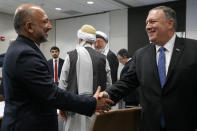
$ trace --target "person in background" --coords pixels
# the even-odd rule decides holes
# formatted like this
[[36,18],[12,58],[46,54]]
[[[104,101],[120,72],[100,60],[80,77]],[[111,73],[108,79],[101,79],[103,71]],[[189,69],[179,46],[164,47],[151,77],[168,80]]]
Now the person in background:
[[[59,87],[66,90],[80,95],[91,96],[96,92],[98,86],[101,86],[103,91],[104,90],[112,84],[111,80],[110,69],[108,62],[105,56],[92,48],[92,44],[95,42],[96,38],[96,30],[93,26],[89,25],[83,25],[78,31],[77,35],[78,39],[78,43],[76,49],[67,53],[63,66],[61,74],[60,79]],[[65,131],[86,131],[90,130],[90,126],[92,121],[92,117],[88,117],[80,115],[80,114],[69,112],[67,112],[67,120],[65,124]]]
[[3,61],[5,54],[5,53],[1,54],[0,55],[0,67],[4,66],[3,65]]
[[[6,53],[0,54],[0,68],[1,68],[1,73],[2,73],[3,61],[4,60],[4,57]],[[0,95],[3,95],[3,93],[4,91],[3,91],[4,89],[3,89],[3,80],[1,80],[1,82],[0,82]],[[14,39],[12,39],[9,41],[9,46],[14,42]],[[2,76],[2,74],[0,74],[0,76]],[[2,99],[4,99],[2,98]],[[3,78],[2,78],[3,79]],[[3,96],[2,96],[3,97]]]
[[[124,79],[123,78],[126,74],[129,68],[132,61],[132,59],[129,54],[129,52],[125,49],[120,49],[117,54],[117,57],[120,63],[124,65],[123,69],[121,71],[120,75],[120,79]],[[139,104],[139,96],[138,89],[136,89],[136,90],[130,93],[128,94],[130,95],[125,96],[123,99],[125,103],[125,107],[127,108],[135,106],[138,106]]]
[[[0,55],[0,71],[1,69],[0,74],[1,72],[0,77],[2,76],[2,71],[3,61],[5,54],[5,53],[1,54]],[[2,78],[1,77],[0,83],[0,95],[3,95],[3,85]]]
[[112,52],[109,48],[108,39],[107,35],[103,32],[99,31],[96,31],[96,42],[94,44],[94,48],[98,51],[106,56],[109,63],[109,65],[111,70],[112,84],[116,82],[117,80],[117,75],[119,63],[117,58],[115,54],[115,53]]
[[50,52],[53,58],[49,60],[48,61],[49,68],[55,83],[58,85],[59,81],[60,75],[64,61],[63,59],[59,58],[59,55],[60,51],[58,47],[54,46],[52,48],[51,46]]
[[132,62],[129,69],[126,74],[124,78],[117,82],[109,88],[107,88],[104,92],[100,93],[100,97],[108,97],[116,102],[131,91],[135,90],[135,88],[139,87],[140,97],[140,104],[142,108],[141,114],[142,122],[140,126],[142,131],[197,131],[197,84],[196,80],[197,68],[197,40],[195,40],[184,38],[179,38],[176,34],[177,21],[176,16],[176,12],[172,8],[165,6],[159,6],[150,10],[147,17],[146,22],[146,31],[148,35],[150,43],[136,51],[132,58]]
[[14,17],[14,28],[18,35],[17,39],[9,47],[7,51],[4,59],[3,70],[3,81],[4,87],[5,105],[3,118],[1,126],[2,131],[58,131],[57,114],[57,109],[65,110],[79,113],[85,115],[90,116],[97,110],[101,112],[105,110],[109,110],[109,105],[113,103],[110,99],[98,99],[98,94],[100,91],[99,87],[97,91],[93,97],[76,95],[72,93],[63,90],[57,87],[57,86],[53,81],[51,74],[50,75],[48,64],[46,59],[39,48],[40,44],[47,41],[48,31],[52,29],[52,26],[44,10],[40,7],[36,5],[32,4],[25,4],[18,7],[15,12]]
[[[2,53],[1,55],[0,53],[0,67],[4,66],[3,65],[3,61],[5,54],[6,53]],[[11,39],[9,42],[9,47],[14,41],[14,39]]]

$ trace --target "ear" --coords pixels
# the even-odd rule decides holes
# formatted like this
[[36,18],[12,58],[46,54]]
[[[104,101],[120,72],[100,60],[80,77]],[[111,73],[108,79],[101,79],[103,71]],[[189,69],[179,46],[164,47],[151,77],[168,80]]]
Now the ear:
[[33,33],[34,32],[32,28],[32,23],[30,22],[26,22],[25,25],[25,30],[30,33]]
[[83,42],[82,41],[81,37],[79,40],[79,43]]
[[174,27],[174,20],[170,19],[168,21],[169,29],[175,28]]

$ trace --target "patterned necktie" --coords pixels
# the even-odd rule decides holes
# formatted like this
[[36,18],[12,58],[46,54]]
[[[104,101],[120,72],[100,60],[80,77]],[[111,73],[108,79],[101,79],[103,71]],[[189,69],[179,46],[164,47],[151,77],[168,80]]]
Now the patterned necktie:
[[55,60],[55,82],[58,83],[58,71],[57,64],[57,60]]
[[158,68],[159,76],[160,80],[161,88],[163,88],[166,78],[166,74],[165,61],[165,48],[164,47],[160,47],[159,51],[160,51],[158,62]]

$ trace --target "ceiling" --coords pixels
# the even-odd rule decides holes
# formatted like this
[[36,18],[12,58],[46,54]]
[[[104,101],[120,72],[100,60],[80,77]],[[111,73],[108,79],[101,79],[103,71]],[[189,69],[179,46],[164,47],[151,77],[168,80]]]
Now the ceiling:
[[[13,15],[15,11],[15,10],[19,5],[27,3],[32,3],[38,5],[40,5],[46,12],[50,20],[51,19],[56,19],[67,18],[76,16],[80,16],[85,15],[98,13],[110,11],[114,10],[123,9],[131,7],[135,7],[149,5],[153,4],[162,3],[170,1],[177,1],[175,0],[0,0],[0,13],[4,13]],[[92,1],[95,3],[91,5],[87,5],[87,1]],[[62,8],[62,10],[58,11],[59,10],[55,10],[55,8]]]

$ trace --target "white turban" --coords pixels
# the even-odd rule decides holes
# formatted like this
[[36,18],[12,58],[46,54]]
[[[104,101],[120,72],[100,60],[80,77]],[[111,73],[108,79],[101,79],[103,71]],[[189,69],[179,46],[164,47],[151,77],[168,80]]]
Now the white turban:
[[81,27],[82,28],[78,30],[78,35],[77,33],[79,39],[80,38],[84,40],[80,43],[80,46],[84,46],[85,43],[88,42],[94,43],[96,40],[96,30],[93,26],[89,25],[84,25]]
[[94,43],[96,39],[96,30],[93,26],[89,25],[83,25],[78,31],[78,38],[84,39],[82,41],[76,49],[78,54],[78,57],[76,65],[77,78],[78,90],[79,95],[91,95],[89,96],[93,95],[93,67],[91,58],[88,51],[86,50],[85,45],[86,47],[85,43],[88,42]]
[[96,31],[96,38],[101,38],[105,40],[106,42],[107,43],[108,43],[108,39],[107,35],[103,32],[100,31]]
[[107,36],[104,32],[98,31],[96,31],[96,38],[101,38],[106,41],[107,44],[105,46],[101,51],[101,53],[105,55],[106,57],[109,51],[108,37]]

